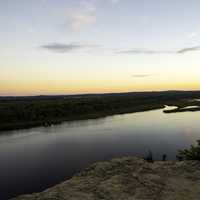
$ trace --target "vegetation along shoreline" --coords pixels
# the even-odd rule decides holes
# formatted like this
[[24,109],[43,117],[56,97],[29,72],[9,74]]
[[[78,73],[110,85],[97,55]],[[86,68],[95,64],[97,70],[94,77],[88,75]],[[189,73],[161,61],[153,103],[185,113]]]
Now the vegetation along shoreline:
[[139,92],[121,93],[99,94],[73,95],[47,96],[17,97],[0,97],[0,131],[14,130],[42,126],[50,126],[53,124],[58,124],[67,121],[98,118],[117,114],[121,114],[138,112],[164,108],[165,105],[173,106],[177,106],[177,109],[163,111],[166,113],[189,111],[199,111],[200,101],[194,99],[200,98],[200,91],[164,91],[162,92]]

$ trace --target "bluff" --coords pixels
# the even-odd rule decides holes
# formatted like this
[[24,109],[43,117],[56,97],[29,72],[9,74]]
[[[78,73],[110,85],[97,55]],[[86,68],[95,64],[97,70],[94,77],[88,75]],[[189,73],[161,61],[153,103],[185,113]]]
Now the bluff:
[[200,200],[200,161],[157,161],[150,163],[141,158],[135,157],[124,157],[122,158],[116,158],[109,161],[95,163],[70,179],[64,182],[42,192],[28,195],[23,195],[11,200]]

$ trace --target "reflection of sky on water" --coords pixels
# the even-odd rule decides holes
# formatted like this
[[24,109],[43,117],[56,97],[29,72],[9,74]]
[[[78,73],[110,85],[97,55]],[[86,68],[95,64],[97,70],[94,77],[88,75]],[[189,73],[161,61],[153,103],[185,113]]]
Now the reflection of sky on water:
[[179,107],[175,106],[171,106],[165,105],[164,109],[162,110],[164,111],[173,110]]
[[[0,169],[0,187],[4,189],[0,199],[2,199],[8,195],[27,192],[39,191],[64,180],[94,161],[109,159],[116,156],[133,155],[137,155],[144,156],[146,152],[150,149],[156,159],[161,159],[162,154],[166,153],[169,159],[174,159],[178,149],[182,149],[199,139],[200,133],[199,120],[200,112],[191,112],[164,114],[161,110],[153,110],[155,111],[142,112],[131,114],[117,115],[100,119],[96,119],[72,122],[67,122],[60,125],[56,125],[49,127],[41,127],[24,130],[5,132],[0,136],[0,158],[1,162]],[[17,179],[18,184],[14,183]]]
[[187,106],[183,108],[182,109],[182,110],[186,109],[199,108],[199,106]]

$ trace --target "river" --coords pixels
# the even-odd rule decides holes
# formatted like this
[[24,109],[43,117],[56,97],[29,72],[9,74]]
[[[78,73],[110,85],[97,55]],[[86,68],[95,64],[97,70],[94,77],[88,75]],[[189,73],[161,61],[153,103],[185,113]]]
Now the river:
[[62,124],[49,127],[41,127],[24,130],[10,131],[1,133],[0,138],[0,199],[4,200],[17,195],[27,193],[38,192],[63,181],[72,176],[95,161],[106,160],[115,157],[131,155],[145,156],[149,149],[151,150],[155,159],[161,159],[163,154],[167,154],[167,159],[176,159],[177,149],[182,149],[187,147],[198,139],[200,139],[200,127],[199,122],[200,112],[187,112],[166,114],[159,110],[149,111],[129,114],[117,115],[103,118],[70,122],[66,122]]

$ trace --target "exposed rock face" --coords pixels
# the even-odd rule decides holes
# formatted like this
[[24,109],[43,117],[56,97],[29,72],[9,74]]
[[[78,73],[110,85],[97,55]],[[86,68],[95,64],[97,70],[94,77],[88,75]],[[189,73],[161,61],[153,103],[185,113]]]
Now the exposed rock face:
[[26,195],[22,195],[14,200],[200,200],[200,161],[186,161],[178,162],[172,161],[162,162],[158,161],[153,163],[149,163],[142,159],[134,157],[126,157],[124,158],[114,159],[108,162],[101,162],[94,164],[69,180],[38,194]]

